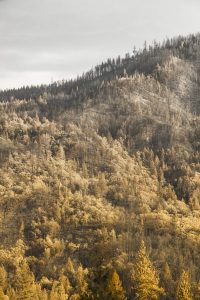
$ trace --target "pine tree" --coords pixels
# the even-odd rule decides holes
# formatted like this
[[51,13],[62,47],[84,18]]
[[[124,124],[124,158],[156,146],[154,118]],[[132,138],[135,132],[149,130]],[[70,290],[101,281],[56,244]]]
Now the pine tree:
[[118,273],[114,270],[108,270],[107,268],[103,267],[99,267],[96,271],[94,275],[92,286],[93,288],[93,296],[95,300],[122,300],[126,300],[125,292],[122,286]]
[[176,295],[176,299],[179,300],[192,300],[191,288],[190,283],[189,276],[188,272],[184,271],[183,271],[179,279],[177,287]]
[[4,292],[7,285],[7,273],[4,267],[2,265],[0,268],[0,300],[4,300],[9,299],[8,296],[5,295]]
[[37,285],[36,283],[36,293],[38,298],[36,299],[41,300],[48,300],[49,298],[48,299],[48,294],[46,289],[42,289],[41,286],[42,285],[38,283]]
[[175,285],[174,281],[172,277],[171,271],[167,262],[166,262],[164,266],[162,277],[162,283],[165,289],[166,293],[167,294],[166,299],[170,299],[173,298],[174,290],[174,285]]
[[18,269],[17,268],[15,280],[16,294],[16,299],[19,300],[29,300],[33,299],[35,300],[37,299],[36,292],[36,287],[33,274],[30,270],[28,265],[26,261],[24,261]]
[[65,292],[65,290],[63,284],[59,282],[54,282],[50,295],[50,300],[64,300],[68,299],[68,295]]
[[77,296],[77,299],[83,300],[87,300],[91,299],[91,292],[88,285],[87,278],[88,270],[83,268],[82,266],[79,266],[76,272],[76,285],[75,294],[73,296],[75,300]]
[[9,287],[7,290],[8,299],[11,300],[16,300],[17,297],[16,294],[15,290],[10,286]]
[[59,279],[60,282],[63,286],[65,290],[66,294],[70,294],[70,292],[72,288],[72,287],[68,278],[68,277],[63,274],[63,272],[62,272]]
[[142,242],[136,259],[134,271],[133,280],[134,284],[133,289],[138,300],[149,300],[153,299],[155,300],[159,298],[159,295],[164,294],[164,289],[159,287],[159,278],[157,273],[146,253],[146,249],[144,243],[145,242]]
[[2,265],[0,268],[0,288],[4,289],[6,287],[7,283],[7,273],[4,267]]
[[1,287],[0,289],[0,300],[9,300],[9,297],[6,295],[4,293]]
[[126,300],[125,292],[122,286],[119,276],[115,269],[114,271],[112,271],[109,277],[105,293],[105,299],[112,300]]

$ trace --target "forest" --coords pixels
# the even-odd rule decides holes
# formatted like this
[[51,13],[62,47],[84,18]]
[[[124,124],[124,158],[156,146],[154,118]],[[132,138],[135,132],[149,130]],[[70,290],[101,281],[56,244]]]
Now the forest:
[[157,300],[200,300],[200,75],[200,34],[185,36],[181,36],[151,45],[144,44],[144,48],[114,59],[109,59],[73,80],[65,80],[47,85],[24,87],[16,89],[0,91],[0,300]]

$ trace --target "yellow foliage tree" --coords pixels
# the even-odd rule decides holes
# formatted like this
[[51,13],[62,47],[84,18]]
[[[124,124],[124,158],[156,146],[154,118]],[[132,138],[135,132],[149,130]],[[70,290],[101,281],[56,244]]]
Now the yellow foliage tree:
[[183,271],[179,279],[177,287],[176,295],[176,299],[179,300],[192,300],[191,288],[190,283],[189,276],[188,272],[184,271]]
[[126,300],[125,292],[122,286],[122,284],[118,274],[115,269],[114,271],[112,271],[109,277],[106,289],[105,295],[105,299],[112,300]]
[[59,282],[54,282],[50,295],[50,300],[66,300],[68,299],[68,295],[65,292],[65,290],[63,284]]
[[7,273],[4,267],[2,265],[0,268],[0,288],[4,289],[6,287],[7,283]]
[[6,295],[4,293],[1,287],[0,289],[0,300],[9,300],[9,297]]
[[133,282],[134,282],[133,287],[133,289],[138,300],[154,300],[158,299],[160,295],[164,294],[164,289],[159,287],[159,277],[149,258],[146,253],[146,248],[144,244],[144,242],[142,242],[139,250],[137,256],[134,269]]
[[33,274],[30,270],[28,265],[26,261],[24,261],[18,268],[16,272],[15,282],[16,292],[16,299],[19,300],[29,300],[34,299],[32,300],[37,300],[38,298],[36,295],[36,288],[35,279]]
[[16,300],[16,293],[14,289],[9,286],[9,288],[7,290],[8,299],[11,300]]

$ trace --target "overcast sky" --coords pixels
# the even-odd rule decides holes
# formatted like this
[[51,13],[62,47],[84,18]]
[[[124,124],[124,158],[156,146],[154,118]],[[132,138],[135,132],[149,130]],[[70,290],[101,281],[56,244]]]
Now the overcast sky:
[[0,89],[20,86],[30,84],[49,83],[53,80],[67,79],[82,73],[108,57],[115,57],[132,51],[134,44],[139,49],[146,39],[149,43],[155,39],[160,42],[167,37],[171,37],[183,34],[195,33],[200,31],[200,0],[101,0],[0,0]]

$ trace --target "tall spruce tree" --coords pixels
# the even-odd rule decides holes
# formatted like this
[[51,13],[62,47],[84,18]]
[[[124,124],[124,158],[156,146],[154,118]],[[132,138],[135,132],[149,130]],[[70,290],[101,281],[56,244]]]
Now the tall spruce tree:
[[133,287],[134,293],[138,300],[154,300],[158,299],[160,295],[164,294],[164,289],[159,287],[159,277],[149,258],[146,253],[146,249],[143,241],[142,240],[141,246],[138,252],[134,268],[133,283]]

